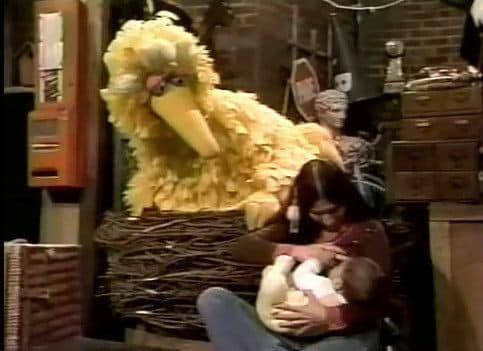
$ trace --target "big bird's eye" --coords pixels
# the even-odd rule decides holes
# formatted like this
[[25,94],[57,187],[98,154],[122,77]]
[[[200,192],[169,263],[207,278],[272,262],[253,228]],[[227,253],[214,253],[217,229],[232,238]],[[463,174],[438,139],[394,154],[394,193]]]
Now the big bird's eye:
[[173,77],[171,80],[171,82],[173,85],[180,86],[184,85],[184,79],[181,77]]

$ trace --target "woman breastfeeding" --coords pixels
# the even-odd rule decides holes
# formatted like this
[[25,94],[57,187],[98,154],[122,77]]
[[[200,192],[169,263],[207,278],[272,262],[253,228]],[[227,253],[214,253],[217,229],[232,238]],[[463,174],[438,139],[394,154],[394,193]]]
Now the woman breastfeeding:
[[[327,274],[342,261],[350,257],[366,257],[376,262],[384,274],[383,282],[389,280],[390,260],[388,243],[382,224],[374,218],[370,210],[357,190],[340,168],[327,161],[313,160],[303,165],[293,184],[287,205],[265,227],[241,237],[233,248],[234,258],[248,263],[271,264],[276,256],[288,255],[301,262],[311,258],[317,258]],[[226,289],[215,287],[204,291],[198,298],[198,308],[205,323],[211,341],[217,351],[242,351],[323,350],[338,351],[379,350],[379,339],[377,329],[378,322],[384,315],[385,296],[383,287],[377,299],[364,303],[350,303],[333,307],[327,307],[318,302],[315,297],[309,295],[308,304],[301,306],[280,305],[277,309],[277,318],[288,332],[283,336],[267,330],[259,319],[253,307]]]

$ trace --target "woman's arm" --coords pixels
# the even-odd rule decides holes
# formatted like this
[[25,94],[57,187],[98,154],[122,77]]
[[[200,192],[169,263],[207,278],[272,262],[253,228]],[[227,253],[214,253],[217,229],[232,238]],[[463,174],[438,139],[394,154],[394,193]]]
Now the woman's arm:
[[289,332],[293,335],[307,335],[315,333],[323,334],[332,332],[349,333],[369,328],[376,323],[378,319],[384,316],[386,306],[385,302],[390,294],[390,267],[389,246],[382,225],[376,221],[370,221],[352,226],[337,240],[332,244],[345,250],[349,256],[363,256],[371,258],[377,262],[386,273],[386,277],[383,281],[383,291],[377,303],[361,303],[357,304],[351,303],[333,307],[324,306],[316,299],[309,299],[309,304],[301,307],[292,307],[284,305],[279,307],[282,314],[277,318],[284,319],[286,327],[292,326]]
[[233,257],[237,260],[250,263],[264,264],[268,264],[272,263],[274,257],[284,254],[291,255],[292,245],[286,243],[288,238],[287,231],[287,224],[283,219],[272,223],[258,230],[240,237],[232,248]]

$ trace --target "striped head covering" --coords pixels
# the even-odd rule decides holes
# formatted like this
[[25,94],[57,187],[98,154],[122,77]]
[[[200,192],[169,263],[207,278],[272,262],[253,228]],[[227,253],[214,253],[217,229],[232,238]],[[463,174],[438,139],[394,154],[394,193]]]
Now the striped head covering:
[[315,99],[315,111],[319,122],[326,124],[330,127],[336,128],[340,128],[343,126],[346,116],[346,112],[348,105],[348,100],[347,95],[343,92],[334,89],[331,89],[320,92]]

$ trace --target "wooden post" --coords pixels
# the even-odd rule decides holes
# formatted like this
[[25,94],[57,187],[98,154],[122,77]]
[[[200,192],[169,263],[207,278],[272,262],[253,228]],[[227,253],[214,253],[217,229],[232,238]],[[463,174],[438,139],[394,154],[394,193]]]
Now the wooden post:
[[4,87],[11,86],[12,82],[12,50],[11,31],[12,23],[11,16],[10,1],[6,1],[4,4]]
[[113,134],[113,195],[113,210],[117,212],[122,210],[123,206],[123,197],[122,193],[123,189],[123,183],[127,170],[127,166],[124,162],[123,147],[123,142],[122,135],[118,131],[114,130],[112,134]]
[[[291,37],[288,43],[292,43],[291,50],[291,63],[297,59],[298,53],[298,49],[296,45],[298,42],[298,30],[299,10],[298,5],[292,5],[291,33]],[[282,115],[286,115],[288,111],[288,107],[290,96],[290,78],[288,78],[286,84],[284,92],[284,96],[282,110]]]
[[88,31],[85,38],[88,42],[88,64],[87,81],[89,86],[87,99],[88,101],[87,116],[89,120],[86,138],[87,166],[87,183],[80,199],[79,239],[83,252],[82,258],[83,276],[83,309],[84,335],[89,336],[95,331],[95,319],[93,315],[94,281],[96,274],[96,260],[93,241],[94,232],[105,209],[103,205],[106,195],[110,193],[110,189],[106,189],[104,185],[110,173],[108,167],[110,144],[109,129],[103,103],[100,98],[99,91],[105,83],[102,57],[106,47],[108,38],[109,1],[99,0],[85,0],[87,9]]
[[333,59],[334,61],[333,52],[333,40],[332,25],[330,20],[329,20],[327,28],[327,54],[328,58],[327,63],[327,88],[329,89],[333,87],[333,66],[334,64]]

